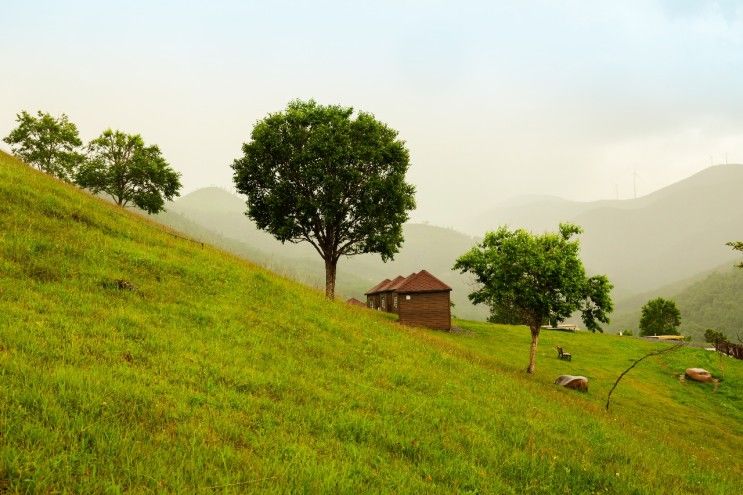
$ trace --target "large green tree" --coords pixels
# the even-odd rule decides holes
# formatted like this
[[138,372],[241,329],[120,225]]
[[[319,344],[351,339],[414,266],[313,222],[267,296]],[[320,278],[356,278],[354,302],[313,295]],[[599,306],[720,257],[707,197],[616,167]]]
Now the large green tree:
[[674,301],[668,300],[660,297],[649,301],[643,307],[640,322],[640,331],[642,336],[659,335],[680,335],[677,329],[680,325],[681,321],[680,313]]
[[[726,244],[731,247],[735,250],[743,252],[743,242],[739,241],[737,242],[730,242]],[[738,268],[743,268],[743,262],[736,266],[740,267]]]
[[163,211],[165,200],[171,200],[178,195],[181,187],[180,174],[171,168],[161,153],[160,149],[154,145],[146,145],[140,135],[133,135],[108,129],[97,138],[91,141],[88,146],[88,157],[80,167],[75,180],[79,185],[97,193],[102,192],[109,195],[119,206],[133,205],[151,214]]
[[397,253],[403,241],[402,226],[415,206],[414,187],[404,181],[409,165],[409,153],[397,132],[367,113],[340,106],[324,106],[311,101],[292,101],[284,111],[270,114],[254,126],[249,142],[242,145],[243,156],[233,162],[234,182],[238,191],[247,196],[247,214],[258,226],[283,242],[306,242],[313,246],[325,262],[326,282],[326,297],[334,299],[337,262],[341,257],[367,253],[379,253],[385,262]]
[[10,145],[13,153],[27,163],[46,173],[67,181],[72,181],[77,167],[82,162],[83,156],[79,149],[82,143],[76,125],[68,120],[68,115],[62,114],[58,117],[39,111],[36,116],[23,111],[15,116],[18,126],[3,140]]
[[592,331],[602,331],[600,323],[609,323],[608,314],[614,309],[610,294],[612,286],[604,275],[588,277],[579,256],[579,241],[573,237],[583,231],[579,227],[571,224],[561,224],[558,233],[533,234],[522,229],[512,231],[505,227],[486,234],[483,241],[457,260],[454,268],[474,275],[480,287],[468,296],[474,304],[484,303],[490,306],[493,313],[515,318],[529,327],[531,334],[531,345],[527,373],[533,373],[540,329],[543,324],[557,324],[579,310],[587,328]]

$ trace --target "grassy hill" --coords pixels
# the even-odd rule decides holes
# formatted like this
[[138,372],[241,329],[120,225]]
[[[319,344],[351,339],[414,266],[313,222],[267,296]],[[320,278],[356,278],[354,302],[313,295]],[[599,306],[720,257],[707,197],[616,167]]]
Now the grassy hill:
[[[282,249],[283,247],[272,238],[270,239],[274,244],[278,244],[281,248],[261,250],[254,243],[243,240],[239,240],[234,236],[227,236],[209,229],[193,220],[183,214],[171,210],[160,213],[154,218],[159,222],[182,233],[190,238],[215,246],[253,262],[273,272],[292,279],[308,286],[324,290],[325,275],[323,264],[318,262],[318,258],[314,250],[310,253],[303,252],[298,256],[293,256]],[[338,298],[355,296],[365,301],[362,295],[372,284],[369,279],[347,271],[341,271],[342,285]],[[263,236],[268,235],[256,230],[256,234]]]
[[612,319],[611,329],[638,329],[642,305],[652,298],[660,296],[674,300],[679,308],[682,322],[680,332],[685,335],[689,335],[698,341],[703,341],[703,335],[706,329],[711,328],[721,331],[736,342],[738,335],[743,336],[743,305],[740,301],[743,297],[743,270],[734,267],[730,264],[724,267],[678,285],[671,285],[643,295],[634,297],[618,305],[617,313]]
[[[655,345],[635,338],[546,332],[541,341],[535,376],[525,376],[528,334],[525,328],[458,322],[464,333],[453,334],[402,327],[379,313],[325,301],[321,294],[217,249],[179,238],[161,226],[36,172],[6,155],[0,155],[0,457],[0,493],[243,493],[247,492],[414,493],[738,493],[743,472],[743,365],[694,348],[641,363],[618,387],[610,413],[603,412],[602,401],[616,374]],[[715,392],[711,386],[679,381],[674,376],[688,366],[702,366],[725,378]],[[554,376],[564,372],[586,374],[592,382],[587,395],[555,387]],[[575,356],[571,364],[556,360],[552,345],[562,344]]]
[[[158,215],[157,219],[166,225],[250,259],[265,267],[317,288],[324,288],[324,264],[310,244],[282,244],[269,234],[260,230],[244,215],[245,201],[238,196],[220,188],[208,187],[190,193],[170,204],[168,212]],[[453,287],[452,298],[456,305],[455,312],[460,317],[474,319],[486,319],[487,308],[473,306],[468,299],[471,277],[451,271],[455,259],[475,244],[475,239],[454,230],[422,224],[405,224],[404,229],[405,242],[393,261],[384,263],[378,255],[364,255],[341,259],[338,267],[337,292],[345,297],[356,297],[364,301],[364,292],[385,278],[393,278],[398,275],[407,275],[425,268]]]

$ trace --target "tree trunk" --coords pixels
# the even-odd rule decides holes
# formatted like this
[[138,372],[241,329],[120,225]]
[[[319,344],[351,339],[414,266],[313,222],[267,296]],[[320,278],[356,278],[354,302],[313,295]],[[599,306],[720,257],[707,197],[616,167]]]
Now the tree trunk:
[[337,261],[332,260],[328,261],[326,260],[325,264],[326,278],[326,298],[329,300],[334,300],[335,294],[336,272],[337,265]]
[[530,329],[531,333],[532,340],[531,340],[529,364],[526,371],[530,374],[535,372],[535,362],[538,340],[540,328],[537,325],[536,327],[532,326]]

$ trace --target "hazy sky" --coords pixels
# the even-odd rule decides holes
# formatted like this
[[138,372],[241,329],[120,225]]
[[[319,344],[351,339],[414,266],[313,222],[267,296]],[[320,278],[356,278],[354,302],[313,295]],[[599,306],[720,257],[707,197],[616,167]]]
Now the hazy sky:
[[314,98],[322,103],[340,103],[369,111],[399,131],[413,155],[408,179],[418,187],[416,219],[455,227],[460,217],[522,194],[548,194],[583,200],[632,196],[632,171],[638,172],[638,194],[643,194],[699,171],[713,162],[743,162],[743,2],[689,0],[600,2],[380,2],[115,2],[3,1],[0,35],[0,135],[5,136],[14,125],[14,114],[23,109],[68,113],[87,141],[108,126],[142,134],[146,141],[160,145],[172,165],[183,173],[184,193],[207,185],[231,186],[231,164],[256,120],[296,98]]

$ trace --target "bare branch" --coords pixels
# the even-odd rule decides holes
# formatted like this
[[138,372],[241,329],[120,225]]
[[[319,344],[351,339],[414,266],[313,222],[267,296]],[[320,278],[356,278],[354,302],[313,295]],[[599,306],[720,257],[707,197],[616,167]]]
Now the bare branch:
[[682,342],[672,346],[658,351],[654,351],[648,354],[637,360],[628,368],[621,373],[610,390],[607,397],[607,401],[604,409],[608,412],[610,403],[610,399],[613,392],[618,385],[620,380],[633,368],[642,361],[647,358],[653,356],[658,355],[678,349],[684,346],[686,344]]

